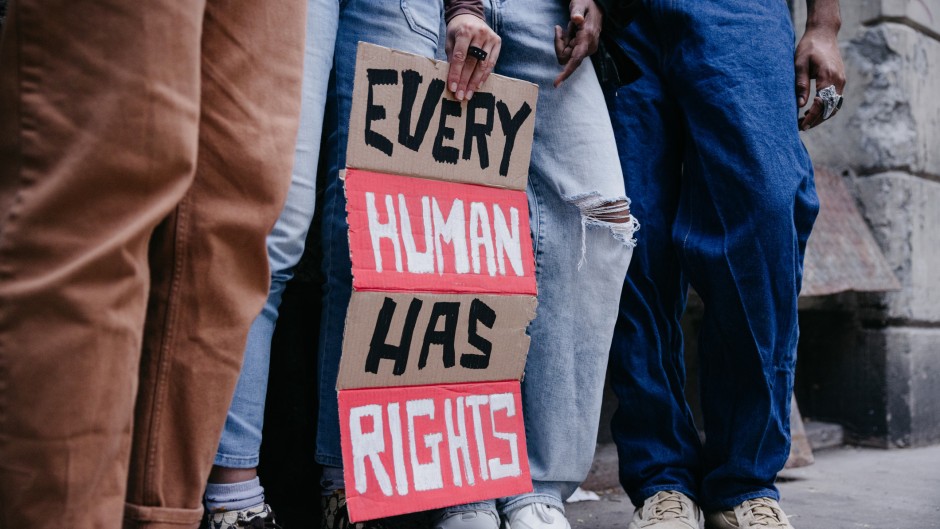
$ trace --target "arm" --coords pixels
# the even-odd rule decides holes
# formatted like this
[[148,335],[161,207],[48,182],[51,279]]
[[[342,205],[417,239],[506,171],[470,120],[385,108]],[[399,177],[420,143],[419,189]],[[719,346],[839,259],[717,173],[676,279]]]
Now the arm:
[[[809,100],[810,92],[810,79],[815,79],[817,91],[830,86],[835,86],[837,93],[842,95],[845,84],[845,70],[839,49],[837,36],[841,25],[841,18],[838,0],[806,0],[808,13],[805,32],[798,45],[795,56],[796,86],[796,96],[799,109],[803,108]],[[813,104],[798,121],[800,130],[807,130],[823,122],[824,104],[818,96],[813,99]]]
[[[501,48],[501,39],[485,22],[482,0],[446,0],[445,5],[445,19],[447,27],[446,53],[450,64],[447,85],[458,100],[470,99],[475,91],[479,91],[495,66]],[[481,49],[485,54],[485,59],[479,60],[468,53],[471,46]]]

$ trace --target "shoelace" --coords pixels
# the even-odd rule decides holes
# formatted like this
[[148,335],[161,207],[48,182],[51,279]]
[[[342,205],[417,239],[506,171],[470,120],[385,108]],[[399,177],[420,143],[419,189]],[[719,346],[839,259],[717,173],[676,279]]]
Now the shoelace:
[[751,516],[752,525],[758,525],[766,527],[785,527],[783,519],[783,514],[781,510],[769,500],[764,498],[758,498],[744,501],[744,505],[743,516]]
[[658,497],[651,505],[650,521],[666,521],[678,518],[683,515],[685,507],[678,493],[669,491],[658,493]]

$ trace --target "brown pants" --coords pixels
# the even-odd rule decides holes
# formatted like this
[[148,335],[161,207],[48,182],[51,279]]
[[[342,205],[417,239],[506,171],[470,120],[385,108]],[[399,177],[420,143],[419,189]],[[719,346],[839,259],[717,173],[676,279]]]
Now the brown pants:
[[197,527],[202,511],[200,501],[240,368],[247,330],[265,300],[269,283],[264,239],[276,220],[288,188],[299,105],[305,15],[303,0],[13,0],[0,43],[0,528],[109,528],[124,527]]

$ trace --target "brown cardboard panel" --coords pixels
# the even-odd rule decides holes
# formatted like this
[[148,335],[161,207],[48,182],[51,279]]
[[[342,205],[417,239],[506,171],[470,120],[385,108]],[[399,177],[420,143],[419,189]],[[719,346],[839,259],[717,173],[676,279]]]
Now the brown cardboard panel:
[[521,379],[529,344],[526,328],[535,315],[536,299],[530,296],[477,295],[469,294],[425,294],[370,292],[353,292],[348,312],[337,389],[392,386],[405,386]]
[[537,88],[534,84],[493,74],[470,101],[458,102],[446,86],[448,63],[361,42],[357,52],[357,62],[348,139],[346,167],[382,172],[523,190],[526,186],[535,120]]

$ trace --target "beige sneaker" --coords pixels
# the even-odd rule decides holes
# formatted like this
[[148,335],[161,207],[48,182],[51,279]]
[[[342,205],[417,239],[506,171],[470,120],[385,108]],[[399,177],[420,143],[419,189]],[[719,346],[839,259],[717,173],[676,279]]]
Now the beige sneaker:
[[206,517],[206,526],[210,529],[227,529],[248,528],[271,529],[280,529],[281,526],[276,523],[273,511],[267,504],[262,503],[258,505],[244,509],[233,511],[213,513],[208,513]]
[[642,507],[636,510],[627,529],[699,529],[702,518],[701,511],[689,497],[677,491],[661,491],[651,497],[646,499]]
[[730,511],[723,511],[706,514],[706,529],[794,529],[777,501],[766,497],[762,497],[745,501]]

